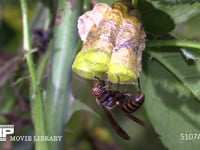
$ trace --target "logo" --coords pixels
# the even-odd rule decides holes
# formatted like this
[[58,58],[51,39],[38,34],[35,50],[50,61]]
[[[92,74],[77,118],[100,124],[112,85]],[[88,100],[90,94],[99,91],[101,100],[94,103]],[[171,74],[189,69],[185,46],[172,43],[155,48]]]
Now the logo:
[[7,135],[14,134],[14,125],[0,125],[0,141],[6,141],[6,139]]

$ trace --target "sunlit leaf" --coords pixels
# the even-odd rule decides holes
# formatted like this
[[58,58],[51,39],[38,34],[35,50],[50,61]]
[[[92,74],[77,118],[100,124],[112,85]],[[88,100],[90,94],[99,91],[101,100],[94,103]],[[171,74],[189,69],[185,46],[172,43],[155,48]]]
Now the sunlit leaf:
[[[154,127],[159,134],[162,141],[167,148],[171,150],[179,150],[192,149],[196,150],[200,148],[200,144],[198,140],[187,140],[189,139],[186,134],[196,134],[200,133],[200,114],[199,112],[200,104],[198,100],[200,92],[200,87],[199,72],[200,70],[199,63],[187,64],[182,57],[179,52],[170,52],[162,53],[158,54],[154,52],[155,54],[149,53],[151,57],[156,58],[152,60],[149,56],[145,58],[145,66],[144,73],[141,78],[143,91],[146,97],[145,106],[148,115]],[[191,94],[192,91],[196,93],[196,95]],[[190,88],[190,90],[187,89]]]
[[168,70],[186,87],[196,98],[196,99],[200,100],[200,78],[200,62],[198,61],[189,62],[185,61],[183,56],[179,53],[175,51],[176,52],[168,52],[160,53],[152,51],[150,51],[149,54],[158,61]]
[[182,53],[184,54],[187,59],[198,60],[200,59],[200,50],[199,49],[195,49],[189,48],[191,49],[186,48],[188,49],[184,48],[181,48]]

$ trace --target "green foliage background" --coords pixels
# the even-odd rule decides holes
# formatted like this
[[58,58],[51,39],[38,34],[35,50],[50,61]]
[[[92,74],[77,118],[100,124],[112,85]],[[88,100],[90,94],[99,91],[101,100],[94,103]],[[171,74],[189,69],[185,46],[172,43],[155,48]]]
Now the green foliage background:
[[[141,76],[141,82],[142,90],[145,94],[145,106],[133,114],[144,120],[150,125],[159,133],[160,137],[157,137],[147,130],[139,126],[127,118],[118,110],[113,111],[119,123],[127,132],[131,136],[132,140],[127,142],[117,136],[108,122],[101,110],[97,105],[95,99],[90,90],[93,82],[83,79],[72,73],[71,69],[71,65],[76,53],[81,47],[76,30],[77,17],[92,7],[89,0],[79,1],[74,6],[74,10],[69,9],[72,1],[56,1],[54,0],[42,1],[29,2],[29,20],[31,21],[30,28],[31,38],[34,29],[42,28],[49,32],[49,39],[46,47],[46,51],[42,53],[33,53],[36,72],[38,77],[39,86],[42,96],[42,112],[45,119],[40,121],[45,124],[45,131],[47,135],[64,135],[64,142],[56,143],[46,143],[50,149],[68,149],[75,150],[79,149],[83,150],[98,149],[102,150],[111,149],[115,150],[124,149],[130,150],[134,149],[181,150],[198,150],[200,146],[199,142],[200,138],[193,140],[187,138],[186,135],[193,134],[200,134],[200,67],[199,57],[200,55],[200,32],[199,28],[200,22],[200,4],[198,1],[176,0],[135,0],[134,4],[140,10],[143,24],[148,35],[147,42],[147,46],[143,56],[143,70]],[[24,120],[32,120],[30,109],[35,110],[34,104],[29,105],[32,95],[28,89],[31,88],[29,75],[26,63],[23,58],[21,45],[22,41],[22,20],[19,2],[4,1],[0,2],[2,8],[0,19],[0,70],[0,124],[15,124],[19,130],[14,135],[32,135],[34,131],[30,123],[26,124]],[[9,146],[14,149],[34,149],[34,142],[24,142],[18,143],[16,142]],[[60,13],[62,20],[60,26],[53,23],[57,12]],[[111,4],[116,0],[98,0],[96,1]],[[128,86],[129,91],[134,93],[134,86]],[[5,143],[1,142],[1,149],[5,148]],[[178,39],[181,43],[170,42]],[[34,128],[39,128],[35,124]],[[36,149],[41,149],[38,145]],[[34,43],[34,37],[31,42]],[[121,88],[127,88],[122,85]],[[181,139],[184,134],[184,140]]]

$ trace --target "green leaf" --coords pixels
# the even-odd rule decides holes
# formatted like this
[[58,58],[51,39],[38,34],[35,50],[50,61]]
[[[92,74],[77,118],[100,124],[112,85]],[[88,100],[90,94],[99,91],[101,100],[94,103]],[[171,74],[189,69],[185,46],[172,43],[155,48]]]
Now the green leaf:
[[184,48],[181,48],[182,53],[184,54],[187,59],[198,60],[200,59],[200,50],[198,49],[186,48],[188,49]]
[[99,3],[106,3],[111,5],[112,4],[118,0],[95,0]]
[[66,114],[70,116],[67,118],[70,118],[73,113],[80,110],[84,110],[90,112],[95,115],[95,116],[99,118],[99,115],[92,109],[87,105],[79,100],[74,100],[70,102],[69,105],[70,105],[69,108],[69,114]]
[[50,55],[50,51],[46,51],[44,55],[39,61],[38,68],[37,69],[37,73],[38,83],[40,84],[41,83],[44,76],[46,69],[45,71]]
[[[48,80],[47,97],[44,104],[45,114],[45,119],[47,135],[63,135],[66,114],[69,110],[70,85],[71,75],[71,65],[76,52],[75,50],[77,41],[77,35],[76,28],[78,16],[79,16],[82,4],[83,1],[75,0],[73,1],[62,1],[59,5],[59,9],[57,13],[60,20],[56,24],[54,29],[53,50],[51,72]],[[63,142],[49,142],[50,148],[52,150],[59,149],[63,149]]]
[[[180,53],[176,52],[170,52],[163,53],[149,52],[150,56],[154,58],[153,60],[148,57],[144,57],[146,61],[144,65],[145,67],[143,73],[141,77],[142,89],[145,94],[146,100],[144,105],[149,118],[157,132],[160,134],[160,138],[166,147],[171,150],[185,150],[189,149],[198,150],[200,146],[199,139],[193,140],[187,140],[188,133],[193,133],[200,134],[200,112],[199,114],[200,103],[195,99],[200,98],[193,95],[188,91],[188,87],[197,92],[198,96],[200,92],[200,82],[199,77],[200,65],[196,63],[190,65],[186,63]],[[183,136],[185,138],[182,140]]]
[[153,2],[155,3],[153,3],[156,8],[161,10],[168,14],[171,17],[175,23],[176,24],[180,24],[186,21],[199,13],[200,13],[200,3],[198,2],[194,3],[190,3],[182,4],[182,3],[175,5],[164,5],[157,3]]
[[182,4],[189,3],[191,4],[197,1],[195,0],[150,0],[153,1],[159,4],[166,5],[171,5]]
[[185,61],[182,55],[177,51],[170,52],[166,50],[164,53],[163,53],[152,51],[147,52],[154,58],[158,61],[168,70],[188,89],[196,98],[196,99],[200,100],[200,62],[196,61],[189,62]]
[[181,39],[196,40],[194,41],[198,40],[198,38],[200,33],[199,29],[200,21],[200,13],[195,16],[190,18],[185,22],[179,25],[179,27],[178,25],[176,29],[172,34],[176,36],[177,38]]
[[153,34],[165,34],[173,30],[174,29],[174,25],[173,21],[170,17],[169,15],[168,15],[164,12],[155,8],[152,4],[144,0],[140,0],[139,2],[138,0],[138,9],[140,10],[142,22],[145,28],[145,31],[149,32]]

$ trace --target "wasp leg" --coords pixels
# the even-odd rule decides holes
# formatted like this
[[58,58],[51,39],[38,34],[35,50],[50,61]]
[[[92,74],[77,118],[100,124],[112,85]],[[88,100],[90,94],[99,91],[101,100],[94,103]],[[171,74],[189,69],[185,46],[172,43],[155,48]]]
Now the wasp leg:
[[126,140],[130,140],[130,138],[126,132],[122,129],[114,118],[110,111],[106,108],[103,106],[101,106],[105,113],[110,123],[116,132],[119,136]]
[[139,78],[137,79],[139,92],[141,92],[140,79]]
[[138,124],[151,131],[157,136],[160,137],[160,136],[154,129],[149,126],[142,120],[134,116],[129,113],[125,112],[122,108],[122,110],[128,118],[129,118]]

